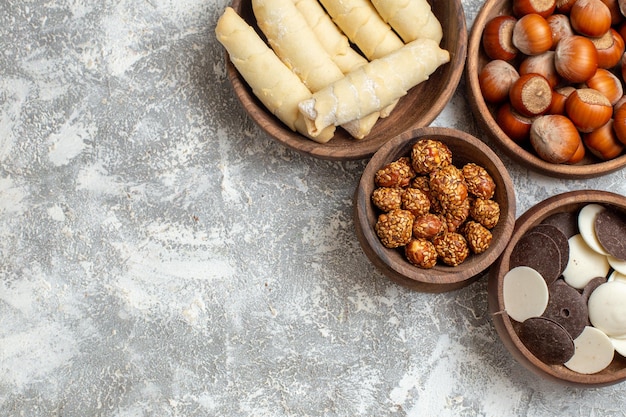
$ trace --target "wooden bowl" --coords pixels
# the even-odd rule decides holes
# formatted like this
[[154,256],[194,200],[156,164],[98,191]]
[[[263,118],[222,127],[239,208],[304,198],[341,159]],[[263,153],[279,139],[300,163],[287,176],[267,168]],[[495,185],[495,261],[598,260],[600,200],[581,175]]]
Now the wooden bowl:
[[[499,256],[506,246],[512,233],[516,215],[516,211],[514,187],[507,170],[496,154],[480,140],[466,133],[449,128],[427,127],[413,129],[394,138],[380,148],[368,163],[361,177],[354,195],[354,219],[357,238],[365,254],[377,269],[393,281],[418,291],[427,292],[442,292],[461,288],[475,281]],[[471,255],[462,263],[456,267],[446,266],[439,263],[432,269],[422,269],[409,263],[402,250],[386,248],[380,241],[374,228],[379,213],[371,200],[372,193],[375,188],[374,175],[382,167],[400,157],[410,155],[410,149],[415,142],[424,138],[431,138],[445,143],[451,149],[454,166],[460,167],[469,162],[474,162],[484,167],[493,178],[496,184],[494,200],[499,203],[501,211],[499,222],[492,230],[493,240],[488,250],[479,255]]]
[[[413,88],[400,101],[389,117],[379,120],[368,136],[361,140],[355,140],[342,129],[338,128],[333,138],[327,144],[320,144],[290,130],[271,114],[255,96],[227,57],[226,66],[228,77],[239,100],[254,122],[272,138],[292,149],[318,158],[332,160],[354,160],[368,158],[383,144],[393,137],[413,127],[427,126],[438,116],[453,95],[460,80],[465,62],[467,47],[467,32],[464,12],[460,0],[451,1],[431,1],[433,12],[442,23],[443,33],[442,47],[450,52],[450,62],[438,68],[428,80]],[[233,0],[232,7],[252,26],[262,35],[256,24],[249,0]]]
[[505,346],[514,358],[529,370],[542,377],[568,385],[586,387],[604,386],[620,382],[626,379],[626,359],[616,353],[611,364],[601,372],[590,375],[581,374],[570,370],[563,365],[547,365],[535,357],[521,341],[516,331],[516,323],[509,316],[504,308],[503,297],[503,279],[510,267],[509,259],[513,249],[521,237],[529,230],[551,215],[563,212],[576,212],[588,203],[597,203],[618,209],[626,213],[626,197],[605,191],[583,190],[563,193],[544,200],[527,211],[517,220],[513,234],[508,245],[498,260],[492,267],[489,274],[488,291],[489,308],[495,328]]
[[478,76],[483,67],[489,60],[482,47],[482,34],[486,24],[495,16],[505,14],[512,15],[512,0],[487,0],[482,7],[473,24],[470,35],[468,46],[466,70],[466,83],[471,109],[475,118],[482,129],[487,132],[496,143],[507,155],[521,164],[543,174],[558,178],[575,178],[579,179],[596,177],[610,173],[620,169],[626,165],[626,153],[612,160],[602,161],[588,153],[584,160],[575,165],[553,164],[545,161],[538,157],[530,147],[520,146],[504,133],[495,121],[496,107],[486,103],[482,96],[478,80]]

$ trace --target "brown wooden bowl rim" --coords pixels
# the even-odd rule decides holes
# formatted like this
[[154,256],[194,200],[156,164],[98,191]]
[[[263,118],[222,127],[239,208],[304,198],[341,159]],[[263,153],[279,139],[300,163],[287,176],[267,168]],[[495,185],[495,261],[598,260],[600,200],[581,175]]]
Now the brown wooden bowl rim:
[[588,375],[577,373],[568,369],[563,365],[547,365],[535,357],[525,346],[516,333],[512,320],[505,311],[503,300],[503,278],[509,267],[509,258],[514,247],[525,232],[542,221],[549,216],[556,213],[574,211],[589,203],[605,204],[626,211],[626,197],[615,193],[599,190],[576,190],[559,194],[548,198],[540,202],[522,214],[515,224],[515,228],[507,246],[496,263],[490,269],[488,288],[489,310],[497,332],[508,350],[521,364],[535,373],[552,380],[569,385],[588,387],[611,385],[626,380],[626,359],[623,360],[624,366],[617,371],[602,371],[596,374]]
[[[497,155],[484,143],[470,134],[454,129],[442,127],[424,127],[413,129],[393,138],[376,152],[365,168],[356,189],[354,199],[354,218],[357,237],[365,254],[378,269],[394,281],[423,292],[439,292],[448,291],[466,286],[482,275],[499,256],[506,246],[513,231],[516,213],[514,185],[506,168]],[[474,255],[457,267],[438,265],[431,269],[421,269],[412,265],[405,259],[398,256],[396,250],[385,248],[380,242],[373,228],[376,217],[376,211],[372,203],[370,189],[374,188],[373,181],[375,172],[387,163],[407,154],[406,150],[417,140],[426,137],[442,140],[450,145],[453,155],[453,163],[455,158],[455,145],[460,144],[469,144],[478,151],[478,156],[473,159],[486,159],[494,166],[488,170],[497,184],[496,196],[501,205],[507,206],[502,210],[499,223],[492,231],[494,235],[494,242],[486,252],[480,255]]]
[[626,153],[611,160],[594,162],[582,165],[553,164],[543,160],[537,156],[521,147],[506,135],[498,125],[482,96],[478,80],[479,66],[480,57],[485,55],[481,48],[482,42],[482,33],[487,22],[493,17],[506,10],[506,5],[511,0],[487,0],[483,5],[476,18],[471,29],[468,45],[467,62],[465,68],[470,107],[475,117],[481,126],[507,155],[518,162],[531,168],[539,173],[558,178],[582,179],[597,177],[611,173],[626,166]]
[[[374,139],[365,138],[360,140],[347,138],[347,134],[341,133],[341,142],[337,136],[325,144],[318,143],[290,130],[264,107],[253,94],[245,81],[238,72],[225,51],[225,59],[227,76],[240,103],[254,122],[273,139],[293,150],[316,158],[328,160],[356,160],[369,158],[389,139],[379,135]],[[411,123],[408,128],[427,126],[438,116],[453,96],[460,82],[466,61],[467,53],[467,30],[464,10],[461,0],[453,0],[452,6],[455,12],[455,23],[459,26],[458,37],[454,42],[450,42],[452,47],[448,49],[451,56],[451,61],[436,71],[442,71],[444,66],[450,66],[449,75],[441,89],[441,93],[434,102],[425,109],[421,118]],[[230,6],[238,12],[245,0],[233,0]],[[403,102],[408,96],[401,98],[397,107],[401,107]],[[411,115],[411,109],[406,109],[407,117]],[[446,24],[447,19],[443,19],[441,24]],[[407,95],[411,95],[412,88]],[[377,123],[384,123],[383,119]]]

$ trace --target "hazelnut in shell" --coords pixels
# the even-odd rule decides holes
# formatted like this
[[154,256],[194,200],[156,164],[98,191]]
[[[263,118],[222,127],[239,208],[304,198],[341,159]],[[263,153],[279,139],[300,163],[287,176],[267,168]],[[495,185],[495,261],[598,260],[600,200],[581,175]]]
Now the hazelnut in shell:
[[577,149],[573,155],[566,163],[567,164],[576,164],[582,161],[586,154],[586,149],[584,143],[581,141]]
[[581,141],[580,135],[576,127],[569,118],[562,115],[544,115],[535,119],[531,127],[530,136],[530,142],[533,148],[539,156],[545,161],[558,164],[567,162],[575,153]]
[[608,31],[611,26],[612,18],[609,8],[600,0],[576,0],[571,9],[569,14],[572,27],[578,33],[591,37],[598,37],[603,35]]
[[613,129],[613,120],[609,120],[606,124],[601,127],[583,135],[583,141],[588,150],[597,157],[602,160],[610,160],[622,154],[625,145],[618,140]]
[[510,88],[520,75],[513,65],[506,61],[502,60],[491,60],[481,70],[479,74],[478,79],[482,95],[485,100],[492,103],[500,103],[506,101],[509,96],[509,92]]
[[613,118],[613,129],[616,135],[616,137],[621,143],[626,145],[626,101],[625,101],[615,107]]
[[506,102],[499,107],[496,116],[496,123],[509,138],[518,144],[522,144],[528,140],[533,119],[522,115],[513,109],[509,102]]
[[618,77],[608,70],[603,68],[598,68],[596,72],[585,84],[589,87],[602,93],[609,101],[613,107],[623,96],[623,87],[621,82]]
[[610,120],[613,112],[613,108],[608,98],[600,92],[591,88],[582,88],[576,90],[570,94],[565,104],[566,114],[573,123],[580,131],[585,133],[590,132],[602,126]]
[[598,53],[596,47],[589,38],[578,35],[574,35],[563,39],[557,44],[555,51],[555,67],[557,72],[566,80],[572,83],[582,83],[594,75],[598,66]]
[[482,42],[483,48],[488,57],[493,60],[497,59],[507,61],[514,59],[517,55],[519,51],[513,44],[512,39],[513,33],[513,29],[517,21],[515,17],[508,15],[499,15],[488,21],[484,28],[482,36]]
[[546,78],[540,74],[536,73],[527,73],[520,76],[512,85],[509,92],[509,97],[512,107],[521,114],[525,116],[530,117],[542,114],[548,110],[552,101],[552,87]]
[[518,50],[527,55],[537,55],[547,51],[552,47],[552,35],[550,26],[544,17],[534,13],[523,16],[519,19],[514,26],[512,40],[513,44]]
[[572,92],[575,91],[575,88],[570,86],[566,86],[555,89],[553,92],[551,105],[547,113],[552,114],[565,114],[565,104],[567,99]]
[[540,74],[546,78],[552,88],[556,87],[560,80],[560,76],[556,70],[554,63],[554,59],[555,51],[547,51],[542,54],[527,57],[520,62],[519,73],[521,75],[532,73]]
[[512,5],[514,15],[521,16],[529,14],[534,13],[538,14],[545,18],[551,15],[554,11],[556,7],[556,0],[513,0]]
[[619,64],[625,50],[625,45],[623,37],[618,31],[613,28],[611,28],[608,32],[600,37],[594,38],[590,38],[596,48],[598,56],[598,67],[608,69],[612,68]]
[[571,26],[569,18],[567,15],[559,13],[549,15],[546,19],[551,29],[552,36],[552,40],[553,44],[551,49],[554,49],[560,40],[566,37],[572,36],[574,32]]

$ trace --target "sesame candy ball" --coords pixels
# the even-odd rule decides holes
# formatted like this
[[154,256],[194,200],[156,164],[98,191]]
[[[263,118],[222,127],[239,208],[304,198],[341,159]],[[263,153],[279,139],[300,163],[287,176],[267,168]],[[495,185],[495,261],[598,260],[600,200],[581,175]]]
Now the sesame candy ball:
[[496,226],[499,220],[500,212],[500,205],[495,201],[478,198],[473,201],[470,207],[470,216],[489,230]]
[[379,209],[384,212],[388,212],[395,209],[400,209],[402,205],[402,196],[404,193],[404,189],[398,188],[383,187],[379,187],[374,190],[372,194],[372,201],[375,205]]
[[462,263],[469,255],[469,248],[466,239],[461,234],[454,232],[450,232],[434,238],[433,241],[437,254],[440,260],[447,265],[452,266],[456,266]]
[[432,242],[425,239],[412,239],[405,247],[405,255],[410,263],[421,268],[429,269],[434,267],[437,262],[437,252]]
[[460,170],[453,165],[449,165],[430,174],[430,184],[431,190],[440,202],[444,212],[448,207],[459,206],[468,196],[467,186]]
[[414,216],[410,211],[398,209],[379,215],[375,228],[377,235],[385,247],[390,248],[396,248],[407,244],[411,239]]
[[480,223],[473,221],[467,221],[463,227],[463,234],[465,237],[472,252],[476,254],[482,253],[488,249],[491,243],[493,237],[491,232]]
[[493,179],[486,170],[486,169],[474,163],[467,163],[462,169],[462,173],[467,185],[469,193],[479,198],[488,199],[492,198],[494,194],[496,186]]
[[445,231],[445,224],[439,216],[432,213],[428,213],[422,216],[416,217],[413,223],[413,236],[416,238],[431,239]]
[[411,153],[411,160],[413,168],[417,174],[428,174],[436,170],[451,164],[452,162],[452,154],[449,148],[442,142],[430,139],[423,139],[418,141],[412,146]]
[[376,172],[374,180],[377,187],[392,187],[403,188],[408,186],[416,174],[411,165],[411,160],[407,157],[402,157],[386,165]]
[[429,212],[430,208],[430,201],[428,197],[425,193],[418,189],[414,188],[407,188],[403,194],[401,198],[402,202],[402,209],[411,211],[416,217],[423,215]]

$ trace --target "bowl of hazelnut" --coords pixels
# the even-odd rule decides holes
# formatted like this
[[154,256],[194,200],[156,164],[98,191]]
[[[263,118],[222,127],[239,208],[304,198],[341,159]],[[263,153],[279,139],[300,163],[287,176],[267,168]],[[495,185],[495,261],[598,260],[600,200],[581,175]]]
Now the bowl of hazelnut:
[[[466,22],[461,0],[412,2],[411,7],[403,9],[394,2],[365,2],[363,7],[353,7],[343,2],[273,0],[269,1],[234,0],[217,23],[216,36],[226,49],[226,73],[236,96],[249,116],[269,137],[298,152],[318,158],[332,160],[357,160],[371,157],[377,149],[391,138],[413,127],[427,126],[436,118],[452,97],[461,78],[466,60],[467,42]],[[335,102],[337,108],[328,108],[326,99]],[[367,85],[376,84],[374,98]],[[272,18],[263,17],[271,8]]]
[[624,53],[625,18],[619,9],[618,2],[599,0],[552,0],[537,2],[522,0],[487,0],[473,23],[469,39],[466,75],[470,106],[478,123],[507,155],[517,162],[545,175],[560,178],[589,178],[604,175],[623,168],[626,164],[626,100],[623,87],[626,73]]
[[579,190],[556,195],[538,203],[519,217],[509,243],[490,270],[488,285],[489,310],[497,333],[512,357],[535,374],[566,385],[584,387],[599,387],[613,384],[626,380],[626,318],[624,303],[626,295],[626,197],[606,191],[592,190]]
[[381,147],[370,160],[363,172],[354,195],[354,221],[357,238],[365,255],[376,268],[394,282],[421,292],[441,292],[454,290],[468,285],[480,278],[505,248],[512,233],[516,215],[514,188],[508,172],[496,154],[480,140],[465,132],[443,127],[414,128],[397,136]]

